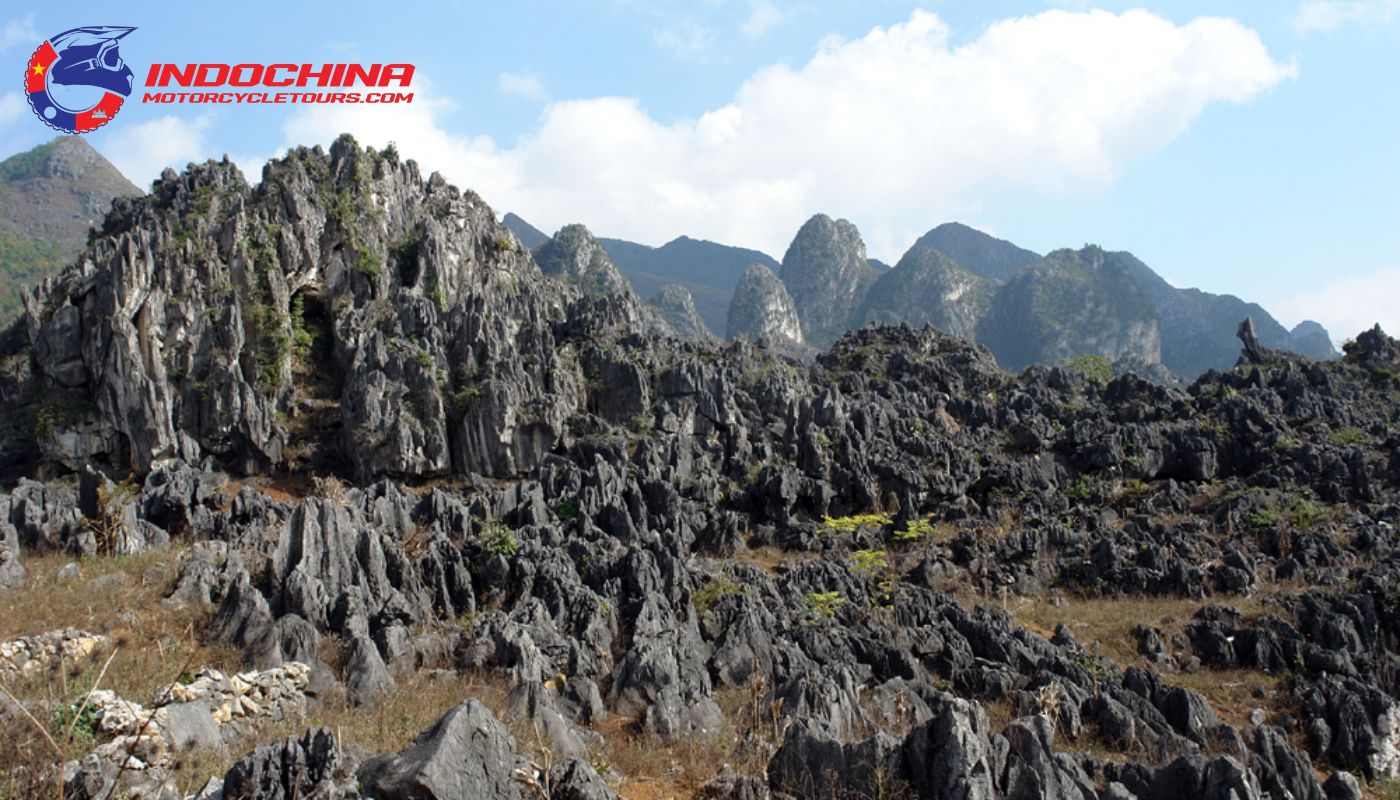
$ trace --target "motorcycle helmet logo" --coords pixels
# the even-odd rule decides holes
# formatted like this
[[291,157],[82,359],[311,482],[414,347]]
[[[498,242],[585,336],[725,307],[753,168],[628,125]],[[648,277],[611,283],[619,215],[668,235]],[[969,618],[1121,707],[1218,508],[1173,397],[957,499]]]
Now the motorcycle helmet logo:
[[33,112],[48,126],[64,133],[77,134],[89,132],[111,121],[133,89],[133,73],[123,60],[119,48],[119,41],[136,28],[123,26],[88,26],[69,30],[49,38],[34,51],[25,72],[25,89]]

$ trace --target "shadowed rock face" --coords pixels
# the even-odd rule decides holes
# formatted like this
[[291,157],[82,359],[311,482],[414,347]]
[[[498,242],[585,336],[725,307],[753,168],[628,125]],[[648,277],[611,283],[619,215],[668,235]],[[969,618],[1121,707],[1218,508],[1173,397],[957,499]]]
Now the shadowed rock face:
[[772,340],[803,344],[802,329],[794,303],[782,284],[766,266],[756,264],[749,267],[736,288],[730,308],[727,333],[729,338],[753,341]]
[[846,220],[835,220],[819,213],[804,224],[789,247],[782,261],[781,279],[796,307],[805,341],[819,347],[829,346],[842,333],[851,328],[856,310],[878,274],[867,262],[864,242],[855,226]]
[[[1008,375],[985,348],[927,327],[885,326],[846,334],[808,364],[746,341],[701,344],[657,333],[649,311],[629,292],[589,296],[574,281],[587,270],[545,275],[481,200],[343,139],[328,153],[299,150],[272,164],[254,190],[226,163],[165,177],[151,197],[121,203],[80,263],[45,286],[1,354],[12,415],[34,423],[0,453],[34,452],[29,472],[77,470],[76,482],[19,480],[0,492],[0,548],[9,553],[96,552],[99,521],[118,520],[117,553],[190,545],[169,600],[211,615],[197,635],[232,646],[257,668],[298,663],[308,683],[372,706],[414,670],[494,676],[513,685],[507,707],[575,756],[590,744],[586,727],[617,714],[631,735],[662,745],[737,730],[751,774],[716,776],[730,796],[1193,797],[1324,796],[1313,764],[1386,778],[1400,774],[1400,626],[1396,419],[1400,419],[1400,345],[1378,329],[1361,333],[1341,360],[1322,364],[1250,341],[1249,362],[1178,389],[1090,371],[1037,367]],[[329,797],[520,796],[526,779],[553,785],[559,797],[607,798],[610,791],[582,760],[535,764],[492,715],[467,702],[398,753],[369,759],[330,746],[326,731],[256,747],[225,777],[262,799],[322,791]],[[1138,656],[1076,641],[1077,629],[1015,616],[1070,601],[1110,605],[1126,595]],[[1091,300],[1114,275],[1105,257],[1068,252],[1023,290],[1032,308],[1082,279]],[[756,268],[753,294],[775,299],[777,330],[800,332],[800,322],[772,274]],[[1223,682],[1257,678],[1262,719],[1243,721],[1235,694],[1211,690],[1215,670]],[[291,495],[232,485],[230,476],[284,468]],[[85,760],[71,769],[73,786],[104,785],[116,772]],[[1163,624],[1151,598],[1193,603]],[[104,472],[133,480],[119,496]]]

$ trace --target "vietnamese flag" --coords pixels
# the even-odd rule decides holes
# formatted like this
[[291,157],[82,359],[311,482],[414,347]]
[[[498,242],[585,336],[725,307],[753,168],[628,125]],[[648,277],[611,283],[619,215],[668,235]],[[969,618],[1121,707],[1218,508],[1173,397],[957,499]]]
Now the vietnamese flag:
[[26,72],[26,90],[30,93],[45,91],[49,68],[57,59],[57,53],[47,40],[33,53]]

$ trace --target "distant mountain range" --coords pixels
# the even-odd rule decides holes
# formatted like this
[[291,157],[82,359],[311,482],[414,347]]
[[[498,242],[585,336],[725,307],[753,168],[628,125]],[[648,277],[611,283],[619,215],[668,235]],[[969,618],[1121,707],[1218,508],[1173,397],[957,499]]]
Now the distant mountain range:
[[[848,330],[872,323],[929,325],[982,342],[1011,371],[1036,363],[1057,364],[1081,354],[1099,355],[1134,370],[1164,370],[1188,380],[1208,370],[1233,366],[1240,352],[1235,329],[1246,316],[1253,319],[1262,344],[1324,360],[1337,355],[1327,331],[1314,321],[1303,322],[1289,332],[1259,305],[1231,296],[1174,287],[1130,253],[1108,251],[1096,246],[1040,254],[956,222],[939,225],[918,239],[893,268],[867,257],[859,232],[851,223],[817,214],[800,228],[781,263],[757,251],[681,237],[658,249],[618,239],[597,239],[639,295],[649,298],[669,286],[669,302],[681,302],[680,289],[687,291],[710,333],[731,338],[767,338],[789,348],[824,348]],[[515,214],[503,220],[527,246],[538,247],[550,238]]]
[[79,136],[60,138],[0,162],[0,327],[7,325],[21,310],[21,290],[39,282],[76,257],[86,244],[88,229],[102,221],[116,196],[143,194]]
[[[669,285],[676,285],[687,290],[700,317],[712,333],[723,336],[725,332],[730,302],[735,288],[747,268],[753,264],[762,264],[776,272],[780,266],[772,257],[757,251],[682,236],[660,247],[652,247],[623,240],[600,237],[599,241],[617,267],[630,282],[638,295],[644,298],[654,297]],[[534,249],[550,238],[514,213],[507,213],[502,221],[528,247]]]
[[[1165,368],[1182,379],[1233,365],[1239,353],[1235,327],[1245,316],[1253,319],[1261,344],[1322,359],[1336,356],[1326,329],[1312,321],[1287,330],[1258,305],[1232,296],[1173,287],[1132,254],[1094,247],[1040,254],[958,223],[940,224],[921,237],[893,267],[868,258],[860,233],[852,223],[818,214],[802,225],[780,262],[762,252],[681,236],[659,247],[594,236],[581,226],[569,226],[552,238],[512,212],[502,222],[534,253],[542,268],[604,294],[628,288],[649,301],[655,324],[689,338],[767,338],[796,353],[827,347],[846,331],[873,323],[928,325],[984,343],[1006,369],[1018,370],[1032,363],[1056,364],[1080,354],[1097,354],[1137,369]],[[90,227],[100,223],[115,197],[142,193],[80,137],[64,137],[0,162],[0,324],[14,318],[19,309],[22,287],[36,283],[82,253]]]

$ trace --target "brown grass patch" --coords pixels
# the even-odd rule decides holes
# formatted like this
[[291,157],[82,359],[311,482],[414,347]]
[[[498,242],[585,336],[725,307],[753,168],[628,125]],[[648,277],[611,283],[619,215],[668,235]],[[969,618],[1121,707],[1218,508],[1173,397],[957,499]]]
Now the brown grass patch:
[[[160,605],[179,575],[180,551],[152,551],[132,556],[84,558],[78,562],[82,577],[62,584],[56,579],[60,568],[74,560],[68,555],[27,556],[23,562],[29,576],[25,586],[0,593],[0,642],[69,627],[109,636],[115,653],[100,686],[146,706],[154,702],[164,686],[178,679],[183,671],[196,671],[206,665],[225,670],[238,667],[238,654],[228,648],[200,643],[198,634],[211,612],[198,609],[169,609]],[[30,707],[30,712],[64,745],[54,711],[91,690],[110,651],[97,653],[88,663],[65,663],[45,674],[17,681],[7,688]],[[0,743],[0,799],[46,796],[47,787],[26,783],[23,777],[28,770],[41,770],[57,760],[50,746],[26,719],[16,715],[6,720],[7,734]],[[68,757],[81,757],[94,743],[79,731]]]
[[615,769],[625,777],[618,791],[625,800],[659,800],[663,798],[693,798],[702,786],[713,779],[723,764],[731,763],[735,738],[730,729],[706,736],[686,736],[673,745],[660,745],[636,729],[630,721],[610,719],[595,728],[605,738],[602,750],[595,762],[601,773]]
[[[1087,652],[1112,658],[1120,667],[1136,666],[1158,670],[1167,683],[1195,690],[1206,697],[1222,720],[1242,731],[1249,730],[1248,716],[1254,708],[1262,708],[1273,717],[1291,709],[1291,695],[1282,684],[1284,677],[1256,670],[1202,668],[1190,673],[1153,664],[1138,652],[1138,642],[1132,631],[1139,625],[1157,628],[1170,648],[1170,641],[1201,608],[1213,602],[1192,599],[1132,596],[1124,597],[1070,598],[1056,606],[1037,598],[1012,597],[1006,607],[1018,624],[1042,636],[1051,637],[1057,624],[1066,624]],[[1232,606],[1247,620],[1279,610],[1268,602],[1271,594],[1263,591],[1248,598],[1216,598],[1213,603]],[[1254,697],[1257,690],[1265,697]]]

